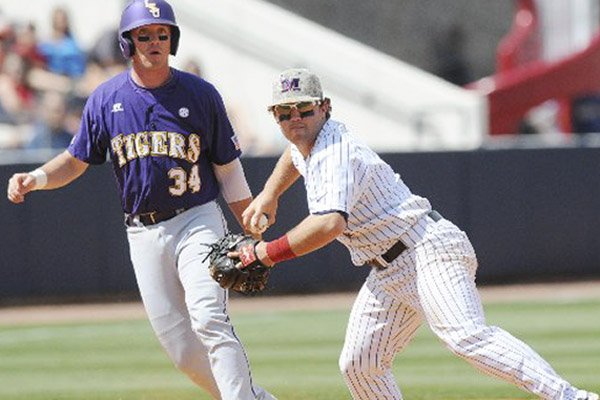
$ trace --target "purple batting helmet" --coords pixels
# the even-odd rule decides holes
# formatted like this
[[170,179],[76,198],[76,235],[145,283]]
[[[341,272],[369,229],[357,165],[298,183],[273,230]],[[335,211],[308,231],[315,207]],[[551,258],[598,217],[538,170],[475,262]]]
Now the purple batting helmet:
[[180,35],[180,31],[177,25],[174,12],[171,6],[165,0],[132,0],[126,7],[122,14],[119,28],[118,37],[120,48],[123,55],[126,59],[130,58],[134,53],[135,49],[130,32],[135,29],[145,25],[156,24],[162,24],[171,26],[171,43],[170,54],[175,55],[178,47]]

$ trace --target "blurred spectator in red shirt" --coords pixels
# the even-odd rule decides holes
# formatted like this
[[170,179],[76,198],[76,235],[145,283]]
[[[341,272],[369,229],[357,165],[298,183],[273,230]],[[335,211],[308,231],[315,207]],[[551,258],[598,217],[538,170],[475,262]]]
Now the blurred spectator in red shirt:
[[0,9],[0,41],[3,41],[7,39],[7,37],[12,36],[12,28],[11,24],[7,18],[4,15]]
[[27,82],[27,76],[29,68],[27,61],[17,53],[8,53],[0,70],[0,102],[3,109],[11,115],[14,123],[23,123],[31,121],[34,109],[35,97],[35,93]]
[[36,34],[36,26],[32,23],[26,23],[28,24],[21,25],[16,28],[15,40],[10,49],[13,52],[19,55],[29,62],[30,66],[41,68],[46,68],[46,57],[38,50],[38,42]]

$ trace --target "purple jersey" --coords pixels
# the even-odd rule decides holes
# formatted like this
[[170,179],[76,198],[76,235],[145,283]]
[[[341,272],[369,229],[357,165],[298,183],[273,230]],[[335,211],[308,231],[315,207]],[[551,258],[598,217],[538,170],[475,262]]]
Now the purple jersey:
[[228,118],[220,95],[211,84],[194,75],[172,69],[172,78],[164,85],[155,89],[145,89],[135,84],[128,71],[121,73],[98,87],[92,94],[86,104],[80,129],[68,149],[73,156],[89,164],[102,164],[106,159],[109,151],[121,196],[123,211],[134,214],[156,211],[164,212],[199,205],[215,199],[218,195],[219,189],[211,163],[222,165],[231,162],[241,154],[236,137]]

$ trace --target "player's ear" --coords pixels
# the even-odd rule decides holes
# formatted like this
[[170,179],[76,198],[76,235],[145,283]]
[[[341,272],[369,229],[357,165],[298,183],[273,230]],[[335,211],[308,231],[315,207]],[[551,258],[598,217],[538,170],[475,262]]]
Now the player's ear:
[[326,114],[327,119],[329,118],[332,110],[331,101],[329,98],[325,97],[321,102],[320,106],[322,111]]

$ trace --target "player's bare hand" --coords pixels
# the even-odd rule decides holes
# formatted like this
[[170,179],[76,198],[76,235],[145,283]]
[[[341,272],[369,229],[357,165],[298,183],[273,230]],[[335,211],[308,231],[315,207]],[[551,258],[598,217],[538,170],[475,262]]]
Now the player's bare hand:
[[10,178],[8,182],[7,196],[10,201],[16,204],[21,203],[25,200],[25,195],[33,189],[35,185],[35,178],[28,173],[17,173]]
[[264,215],[267,219],[267,226],[270,226],[274,224],[276,220],[276,215],[278,204],[277,199],[265,195],[261,192],[250,204],[244,211],[242,214],[242,221],[245,229],[250,230],[252,233],[258,227],[262,225]]

